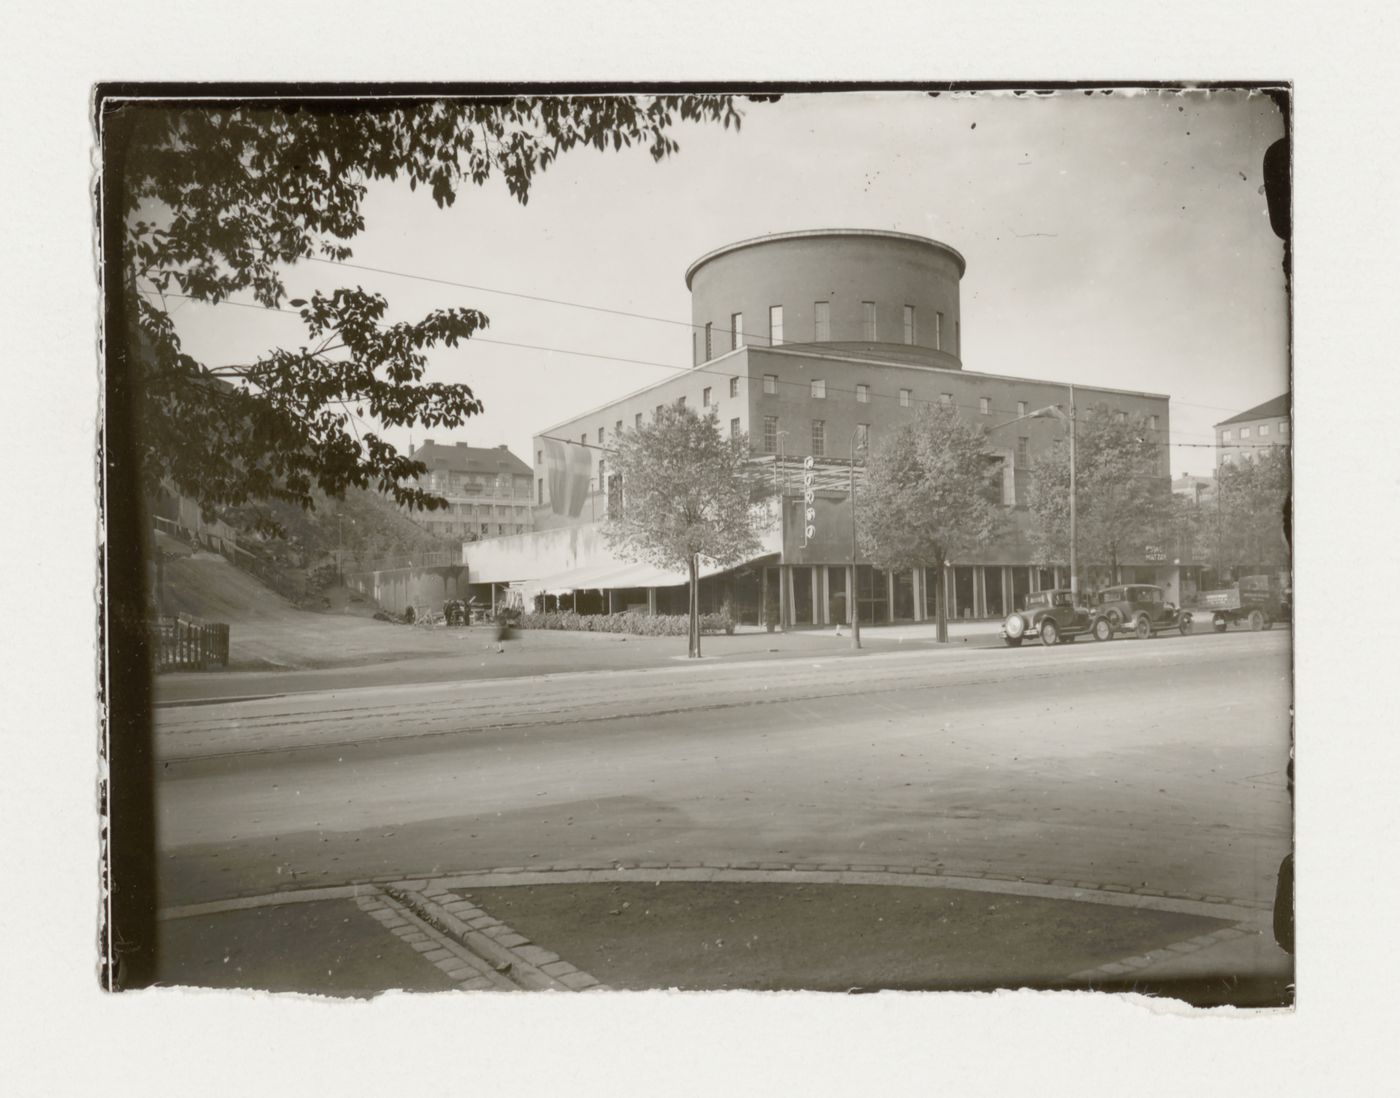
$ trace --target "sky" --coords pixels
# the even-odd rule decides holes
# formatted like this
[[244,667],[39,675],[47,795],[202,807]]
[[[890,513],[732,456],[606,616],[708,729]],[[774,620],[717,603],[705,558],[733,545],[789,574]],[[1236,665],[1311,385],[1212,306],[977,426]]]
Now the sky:
[[[488,313],[490,328],[460,348],[434,352],[429,377],[470,384],[486,410],[456,431],[392,431],[390,440],[505,444],[528,460],[531,436],[549,425],[670,375],[690,363],[689,302],[683,272],[695,258],[726,243],[770,233],[825,227],[888,229],[930,236],[956,247],[968,260],[962,287],[963,368],[970,370],[1169,394],[1173,475],[1212,471],[1213,424],[1288,389],[1288,315],[1279,242],[1270,229],[1261,173],[1264,150],[1284,132],[1278,108],[1263,94],[1212,91],[1093,94],[1073,90],[1044,96],[983,92],[932,97],[916,92],[852,92],[788,95],[776,103],[748,103],[740,130],[686,124],[676,128],[680,151],[658,165],[642,150],[568,152],[534,183],[528,206],[516,204],[499,180],[464,191],[447,211],[401,182],[374,185],[363,206],[366,230],[352,241],[354,263],[399,273],[385,274],[306,261],[285,272],[291,297],[356,284],[387,296],[391,319],[413,319],[436,307],[467,306]],[[185,302],[174,315],[187,349],[209,365],[246,361],[274,346],[305,342],[296,316]],[[644,320],[494,293],[504,291],[641,314]],[[638,360],[612,363],[577,352]],[[422,277],[466,284],[474,289],[430,283]]]

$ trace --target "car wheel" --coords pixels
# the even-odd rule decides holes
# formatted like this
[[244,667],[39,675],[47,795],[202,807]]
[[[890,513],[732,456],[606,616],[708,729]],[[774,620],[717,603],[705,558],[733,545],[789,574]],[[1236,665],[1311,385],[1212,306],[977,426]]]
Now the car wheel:
[[1010,636],[1004,638],[1005,644],[1009,647],[1017,648],[1021,646],[1023,638],[1021,637],[1008,637]]
[[1181,635],[1186,636],[1191,634],[1193,630],[1193,624],[1192,619],[1188,617],[1184,617],[1179,623],[1178,628]]
[[1213,629],[1218,633],[1222,633],[1226,631],[1228,627],[1228,622],[1223,617],[1217,616],[1213,618]]
[[1110,621],[1106,618],[1100,618],[1094,623],[1093,630],[1093,636],[1096,641],[1103,642],[1113,639],[1114,629]]
[[1041,624],[1040,637],[1042,644],[1048,647],[1057,644],[1059,639],[1059,631],[1055,623],[1051,620],[1047,620]]
[[1252,610],[1249,615],[1249,627],[1251,631],[1260,631],[1264,625],[1264,615],[1258,610]]
[[1152,634],[1152,628],[1149,620],[1145,615],[1139,617],[1135,624],[1135,636],[1139,639],[1148,639]]

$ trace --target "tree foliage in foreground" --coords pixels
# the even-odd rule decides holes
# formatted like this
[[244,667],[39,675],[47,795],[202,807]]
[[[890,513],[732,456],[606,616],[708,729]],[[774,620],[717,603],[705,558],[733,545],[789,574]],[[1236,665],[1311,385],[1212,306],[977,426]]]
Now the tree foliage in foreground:
[[620,507],[610,501],[610,518],[602,528],[608,546],[624,558],[643,561],[661,569],[687,571],[690,590],[690,657],[700,657],[698,583],[701,558],[723,568],[734,565],[758,552],[763,514],[756,504],[763,493],[762,479],[753,477],[747,467],[749,451],[746,437],[723,438],[714,409],[703,418],[687,408],[671,405],[662,408],[655,419],[618,435],[616,452],[607,457],[609,472],[620,475],[622,498]]
[[[483,408],[468,386],[425,381],[430,350],[458,345],[489,324],[486,315],[467,307],[438,310],[417,321],[387,323],[388,301],[358,288],[338,288],[288,302],[282,277],[286,266],[311,259],[347,261],[350,241],[366,228],[361,206],[371,182],[394,179],[428,191],[438,207],[451,207],[461,190],[499,178],[523,205],[537,176],[568,150],[644,147],[657,162],[679,149],[672,132],[678,120],[739,126],[740,114],[729,96],[597,96],[382,102],[370,106],[114,103],[102,118],[105,189],[125,230],[121,255],[108,257],[108,291],[125,297],[129,331],[108,336],[126,342],[128,379],[136,400],[138,461],[147,493],[168,482],[207,509],[270,498],[312,508],[316,490],[337,497],[348,487],[376,487],[408,507],[439,508],[444,501],[408,482],[426,470],[371,429],[356,427],[354,416],[370,417],[384,427],[457,427]],[[202,364],[183,350],[170,314],[187,300],[217,303],[237,298],[271,309],[294,309],[306,327],[307,341],[297,348],[273,349],[248,364]]]
[[941,580],[946,564],[986,546],[1004,529],[1005,515],[1000,503],[1000,468],[989,461],[983,430],[964,421],[953,407],[939,404],[921,408],[913,421],[902,426],[869,456],[864,490],[858,491],[856,506],[858,535],[863,554],[878,568],[895,571],[932,567],[941,579],[936,604],[938,641],[947,641],[946,599]]
[[[1123,556],[1140,555],[1147,543],[1159,541],[1171,531],[1171,492],[1161,445],[1153,438],[1144,415],[1122,415],[1102,402],[1078,414],[1076,467],[1077,479],[1077,559],[1080,566],[1096,565],[1108,568],[1116,583]],[[1039,565],[1068,564],[1070,553],[1070,480],[1068,440],[1059,440],[1033,465],[1027,505],[1033,517],[1032,542]]]

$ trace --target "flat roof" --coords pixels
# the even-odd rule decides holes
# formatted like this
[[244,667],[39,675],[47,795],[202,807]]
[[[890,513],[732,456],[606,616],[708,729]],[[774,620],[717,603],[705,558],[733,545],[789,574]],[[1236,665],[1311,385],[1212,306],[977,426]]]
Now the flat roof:
[[960,277],[966,272],[966,259],[958,250],[943,242],[915,234],[886,230],[850,228],[826,228],[775,233],[730,243],[704,254],[689,265],[685,273],[686,288],[690,289],[694,272],[702,265],[721,255],[738,250],[779,241],[806,238],[854,236],[859,237],[875,237],[908,241],[936,248],[951,254],[958,263]]

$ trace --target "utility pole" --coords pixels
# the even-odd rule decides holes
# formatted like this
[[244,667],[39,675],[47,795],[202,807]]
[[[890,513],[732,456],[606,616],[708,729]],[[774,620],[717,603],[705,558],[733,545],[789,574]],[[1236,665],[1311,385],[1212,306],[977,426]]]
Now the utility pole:
[[1073,600],[1077,603],[1078,592],[1077,553],[1077,464],[1076,448],[1077,425],[1074,387],[1071,383],[1069,387],[1070,401],[1069,426],[1070,446],[1069,450],[1070,464],[1070,496],[1069,503],[1070,525],[1070,543],[1069,547],[1070,565],[1070,585]]
[[855,465],[857,429],[852,436],[849,486],[851,510],[851,562],[848,589],[848,605],[851,633],[851,646],[853,650],[861,649],[859,614],[856,586],[857,566],[857,527],[856,518]]

